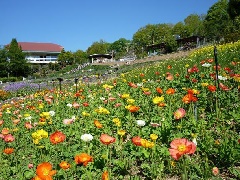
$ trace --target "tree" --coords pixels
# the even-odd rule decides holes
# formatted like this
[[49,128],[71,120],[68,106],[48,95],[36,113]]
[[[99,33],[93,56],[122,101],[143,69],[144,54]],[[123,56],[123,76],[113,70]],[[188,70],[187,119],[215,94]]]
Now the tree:
[[109,50],[110,52],[114,52],[115,54],[115,59],[118,59],[122,57],[127,55],[130,49],[131,41],[124,38],[120,38],[120,39],[116,41],[111,44],[110,43]]
[[65,51],[63,48],[61,52],[58,56],[58,63],[63,67],[67,65],[72,65],[74,62],[74,57],[73,53],[69,51]]
[[7,60],[7,52],[5,48],[1,49],[0,50],[0,77],[7,77],[9,70],[8,64],[9,66],[9,64]]
[[184,23],[183,22],[179,22],[175,24],[172,30],[172,34],[174,35],[178,35],[181,37],[179,38],[184,38],[189,36],[190,33],[188,31]]
[[11,42],[7,47],[7,57],[9,58],[10,62],[9,66],[11,70],[10,73],[10,75],[12,75],[16,77],[20,77],[21,76],[25,77],[29,75],[30,73],[30,69],[29,64],[28,64],[26,59],[25,58],[25,53],[22,52],[21,46],[18,46],[18,43],[16,39],[14,37]]
[[109,52],[109,46],[111,45],[103,40],[98,41],[100,42],[94,42],[87,50],[87,52],[86,50],[88,56],[94,54],[105,54]]
[[233,20],[237,17],[240,16],[240,0],[229,0],[228,7],[227,6],[227,11],[231,19]]
[[133,36],[132,44],[133,42],[135,52],[138,57],[142,57],[146,55],[147,54],[146,49],[146,47],[152,45],[156,44],[165,43],[167,48],[167,52],[171,52],[175,49],[176,43],[175,38],[172,33],[173,25],[169,24],[157,24],[155,25],[149,24],[144,27],[140,28]]
[[196,14],[191,14],[186,18],[184,19],[185,27],[187,31],[189,37],[190,36],[196,35],[198,36],[202,36],[204,34],[203,31],[203,19],[204,15],[200,16]]
[[205,20],[203,21],[206,37],[210,40],[214,40],[219,41],[225,37],[231,30],[232,25],[232,21],[230,21],[230,17],[228,13],[227,14],[228,1],[226,0],[220,0],[211,7],[210,8],[207,13]]
[[73,52],[74,58],[75,63],[82,64],[86,62],[88,62],[88,58],[87,53],[81,50],[77,50],[74,54]]

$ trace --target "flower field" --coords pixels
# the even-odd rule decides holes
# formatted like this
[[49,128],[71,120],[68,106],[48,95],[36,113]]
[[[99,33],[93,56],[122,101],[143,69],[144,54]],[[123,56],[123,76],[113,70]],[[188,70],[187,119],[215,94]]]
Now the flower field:
[[240,73],[240,41],[234,43],[217,46],[217,50],[214,55],[214,47],[210,46],[195,50],[188,58],[157,62],[153,65],[135,68],[130,71],[110,80],[87,85],[82,83],[62,85],[61,90],[57,87],[44,90],[37,90],[31,94],[22,98],[3,105],[0,109],[0,180],[9,180],[14,179],[25,180],[86,180],[97,179],[108,180],[175,179],[240,179],[240,173]]

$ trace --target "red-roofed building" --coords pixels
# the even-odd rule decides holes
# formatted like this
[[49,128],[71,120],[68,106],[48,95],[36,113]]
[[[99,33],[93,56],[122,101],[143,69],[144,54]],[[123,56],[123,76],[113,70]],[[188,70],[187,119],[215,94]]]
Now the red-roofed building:
[[18,42],[18,45],[21,46],[22,51],[26,53],[26,58],[30,63],[43,64],[51,63],[55,63],[57,60],[58,55],[60,54],[63,48],[62,46],[55,44],[51,43],[47,43],[29,42]]

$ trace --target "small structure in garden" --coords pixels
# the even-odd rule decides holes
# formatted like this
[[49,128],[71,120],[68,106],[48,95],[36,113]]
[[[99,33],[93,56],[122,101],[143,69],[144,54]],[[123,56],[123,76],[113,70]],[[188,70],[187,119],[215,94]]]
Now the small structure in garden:
[[201,36],[191,36],[189,37],[176,39],[177,43],[179,48],[177,49],[182,50],[188,50],[199,47],[200,46],[205,44],[205,37]]
[[89,56],[90,62],[93,63],[101,63],[108,62],[112,62],[113,60],[114,55],[112,54],[93,54]]

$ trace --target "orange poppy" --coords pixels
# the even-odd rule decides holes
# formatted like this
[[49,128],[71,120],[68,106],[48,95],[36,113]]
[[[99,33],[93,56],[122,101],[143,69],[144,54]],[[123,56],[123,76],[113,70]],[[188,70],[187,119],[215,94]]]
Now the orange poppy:
[[178,160],[182,155],[187,154],[194,154],[194,153],[196,150],[196,145],[192,142],[184,138],[177,138],[179,139],[174,139],[170,144],[171,148],[169,148],[170,155],[176,160]]
[[6,154],[12,154],[14,150],[14,148],[6,148],[2,151]]
[[175,93],[175,89],[171,88],[170,88],[166,90],[166,94],[170,94],[168,95],[173,94]]
[[215,92],[216,90],[216,86],[212,85],[208,85],[208,90],[212,92]]
[[59,131],[58,131],[54,132],[54,133],[50,135],[50,141],[52,144],[56,144],[60,143],[64,141],[66,137],[66,135]]
[[102,180],[109,180],[108,172],[106,171],[105,170],[102,174]]
[[137,146],[141,146],[141,140],[142,138],[138,136],[136,136],[132,138],[132,143]]
[[182,100],[185,104],[191,103],[192,102],[196,102],[198,100],[197,97],[192,94],[189,93],[183,97]]
[[163,94],[163,92],[161,88],[159,87],[157,87],[156,90],[159,94]]
[[42,163],[37,166],[36,173],[39,178],[43,180],[52,180],[52,176],[56,174],[56,170],[52,170],[52,165],[48,162],[44,162]]
[[116,140],[116,138],[112,137],[107,134],[103,134],[100,136],[100,140],[103,144],[108,145],[115,142]]
[[159,108],[160,107],[165,107],[167,105],[165,103],[161,102],[157,104]]
[[94,125],[98,128],[102,128],[103,126],[98,120],[94,120]]
[[70,168],[72,166],[70,164],[65,161],[62,161],[59,165],[61,168],[65,170]]
[[140,108],[139,106],[135,106],[133,105],[129,107],[128,110],[133,113],[133,112],[137,112]]
[[88,166],[86,165],[90,162],[93,162],[93,160],[92,156],[89,155],[85,153],[81,153],[81,154],[75,156],[75,160],[76,164],[83,164],[84,166]]

